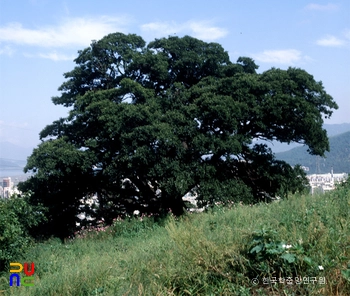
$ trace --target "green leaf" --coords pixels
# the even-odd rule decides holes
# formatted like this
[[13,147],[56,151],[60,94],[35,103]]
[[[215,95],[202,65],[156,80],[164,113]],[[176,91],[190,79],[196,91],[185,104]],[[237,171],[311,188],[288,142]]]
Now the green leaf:
[[297,257],[293,254],[289,253],[284,253],[286,254],[282,254],[281,257],[283,259],[287,261],[289,262],[287,263],[291,263],[295,262],[296,258]]
[[347,270],[342,270],[341,273],[344,278],[345,279],[350,282],[350,269],[345,269]]
[[304,256],[303,261],[309,265],[309,266],[313,266],[313,262],[312,259],[306,256]]
[[263,247],[261,244],[254,247],[254,248],[250,250],[250,253],[257,253],[262,252],[260,251],[264,248]]

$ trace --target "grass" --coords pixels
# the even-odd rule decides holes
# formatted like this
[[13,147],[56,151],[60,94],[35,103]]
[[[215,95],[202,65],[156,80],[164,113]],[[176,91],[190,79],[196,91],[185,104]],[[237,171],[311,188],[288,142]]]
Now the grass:
[[[171,216],[161,224],[153,223],[152,218],[134,219],[127,221],[115,221],[114,225],[108,228],[101,228],[98,232],[88,231],[62,244],[60,240],[54,239],[37,244],[26,252],[17,262],[35,262],[35,287],[8,287],[9,272],[0,277],[0,295],[136,295],[350,295],[350,188],[344,186],[333,192],[320,196],[294,195],[288,199],[270,204],[260,204],[252,206],[233,204],[230,208],[218,207],[206,213],[190,214],[178,219]],[[325,283],[295,284],[294,277],[325,278]],[[274,277],[277,279],[293,277],[293,284],[266,283]]]

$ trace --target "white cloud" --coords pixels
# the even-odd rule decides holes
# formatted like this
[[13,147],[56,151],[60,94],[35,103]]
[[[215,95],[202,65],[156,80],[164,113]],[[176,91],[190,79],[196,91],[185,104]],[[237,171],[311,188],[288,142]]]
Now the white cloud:
[[166,37],[169,35],[173,35],[188,34],[194,37],[205,40],[215,40],[224,37],[228,34],[227,30],[219,27],[213,26],[210,22],[202,21],[189,21],[181,24],[174,22],[154,22],[141,25],[141,29],[142,31],[151,33],[157,37]]
[[66,55],[61,53],[57,53],[55,50],[54,52],[46,53],[41,53],[40,52],[39,57],[47,59],[50,59],[54,61],[68,61],[66,60],[73,61],[76,57],[77,56],[70,55]]
[[3,55],[1,54],[5,55],[12,56],[14,52],[14,51],[10,46],[6,46],[2,48],[0,48],[0,55]]
[[89,18],[66,18],[59,24],[55,26],[49,26],[37,28],[35,29],[25,28],[19,23],[10,23],[4,26],[0,27],[0,42],[4,42],[24,45],[28,45],[40,47],[53,47],[55,48],[73,46],[88,46],[91,42],[91,40],[97,40],[110,33],[120,31],[125,31],[124,26],[128,21],[124,18],[116,18],[104,16]]
[[293,49],[287,49],[285,50],[266,50],[260,53],[254,54],[252,55],[254,59],[255,59],[261,62],[271,63],[284,64],[289,64],[289,65],[301,60],[302,59],[301,52],[297,50]]
[[222,28],[211,26],[207,23],[203,22],[191,22],[190,21],[189,26],[193,33],[193,36],[200,39],[207,40],[214,40],[219,39],[225,37],[228,33],[228,31]]
[[316,45],[317,44],[321,46],[334,47],[340,47],[344,45],[346,43],[345,40],[340,39],[334,36],[328,35],[327,36],[323,38],[316,41]]
[[313,3],[309,3],[305,8],[305,9],[310,10],[327,11],[333,11],[338,9],[338,6],[334,4],[330,3],[329,3],[325,5]]
[[68,55],[61,52],[53,51],[52,52],[40,53],[34,53],[36,54],[26,52],[22,55],[28,58],[40,58],[49,59],[55,61],[72,61],[77,57],[74,55]]
[[156,34],[157,36],[161,36],[164,37],[168,35],[172,35],[180,32],[184,30],[186,28],[182,25],[179,25],[173,22],[169,23],[170,22],[151,22],[153,23],[149,23],[142,25],[141,26],[141,30],[147,32],[152,32]]
[[346,46],[349,47],[350,41],[350,31],[349,29],[345,29],[342,33],[342,35],[341,37],[337,37],[332,35],[327,35],[324,37],[317,40],[316,43],[317,45],[329,47],[342,47]]

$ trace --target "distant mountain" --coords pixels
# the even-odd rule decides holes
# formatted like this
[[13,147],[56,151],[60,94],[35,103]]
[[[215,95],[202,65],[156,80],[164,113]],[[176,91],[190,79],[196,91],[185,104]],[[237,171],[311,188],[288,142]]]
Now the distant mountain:
[[309,167],[309,174],[320,173],[329,173],[333,167],[334,173],[350,173],[350,131],[329,138],[330,144],[330,152],[325,153],[326,158],[322,158],[317,156],[313,156],[307,153],[307,147],[300,147],[294,148],[288,151],[275,154],[277,159],[283,160],[292,165],[300,164],[303,166]]
[[[24,175],[23,169],[26,164],[26,161],[24,160],[16,160],[0,158],[0,178],[5,177],[10,177],[15,176]],[[1,179],[0,181],[1,183]]]
[[0,166],[1,168],[16,169],[20,169],[24,167],[26,163],[26,161],[24,160],[16,160],[0,158]]
[[0,142],[0,179],[4,177],[12,177],[18,180],[24,176],[26,176],[23,171],[27,161],[27,159],[31,154],[34,148],[28,148],[17,145],[7,142]]
[[328,137],[330,137],[344,133],[350,131],[350,123],[343,123],[341,124],[324,124],[323,126],[327,131]]
[[26,161],[27,159],[31,154],[33,150],[33,148],[24,147],[10,143],[11,142],[0,142],[0,158],[4,159],[17,160],[21,160]]
[[[276,141],[271,142],[259,141],[255,142],[258,143],[262,143],[267,144],[267,146],[271,148],[274,153],[277,153],[291,150],[292,149],[298,147],[303,147],[303,145],[295,143],[287,144],[288,143],[283,143]],[[345,123],[341,124],[324,124],[323,127],[327,132],[328,137],[330,137],[350,131],[350,123]]]

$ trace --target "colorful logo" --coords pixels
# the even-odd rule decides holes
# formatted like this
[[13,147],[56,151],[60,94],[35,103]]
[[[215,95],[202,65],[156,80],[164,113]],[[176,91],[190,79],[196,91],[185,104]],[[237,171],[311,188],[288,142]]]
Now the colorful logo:
[[[24,263],[24,269],[22,263],[21,265],[21,263],[14,262],[16,263],[10,263],[10,272],[11,274],[9,280],[9,285],[13,287],[14,279],[16,279],[16,285],[19,286],[34,286],[34,276],[32,276],[34,273],[35,269],[35,265],[32,261],[31,266],[29,271],[28,268],[29,264],[28,263]],[[20,273],[24,270],[24,274],[27,275],[22,277],[21,278]],[[11,267],[17,267],[17,269],[11,269]]]

